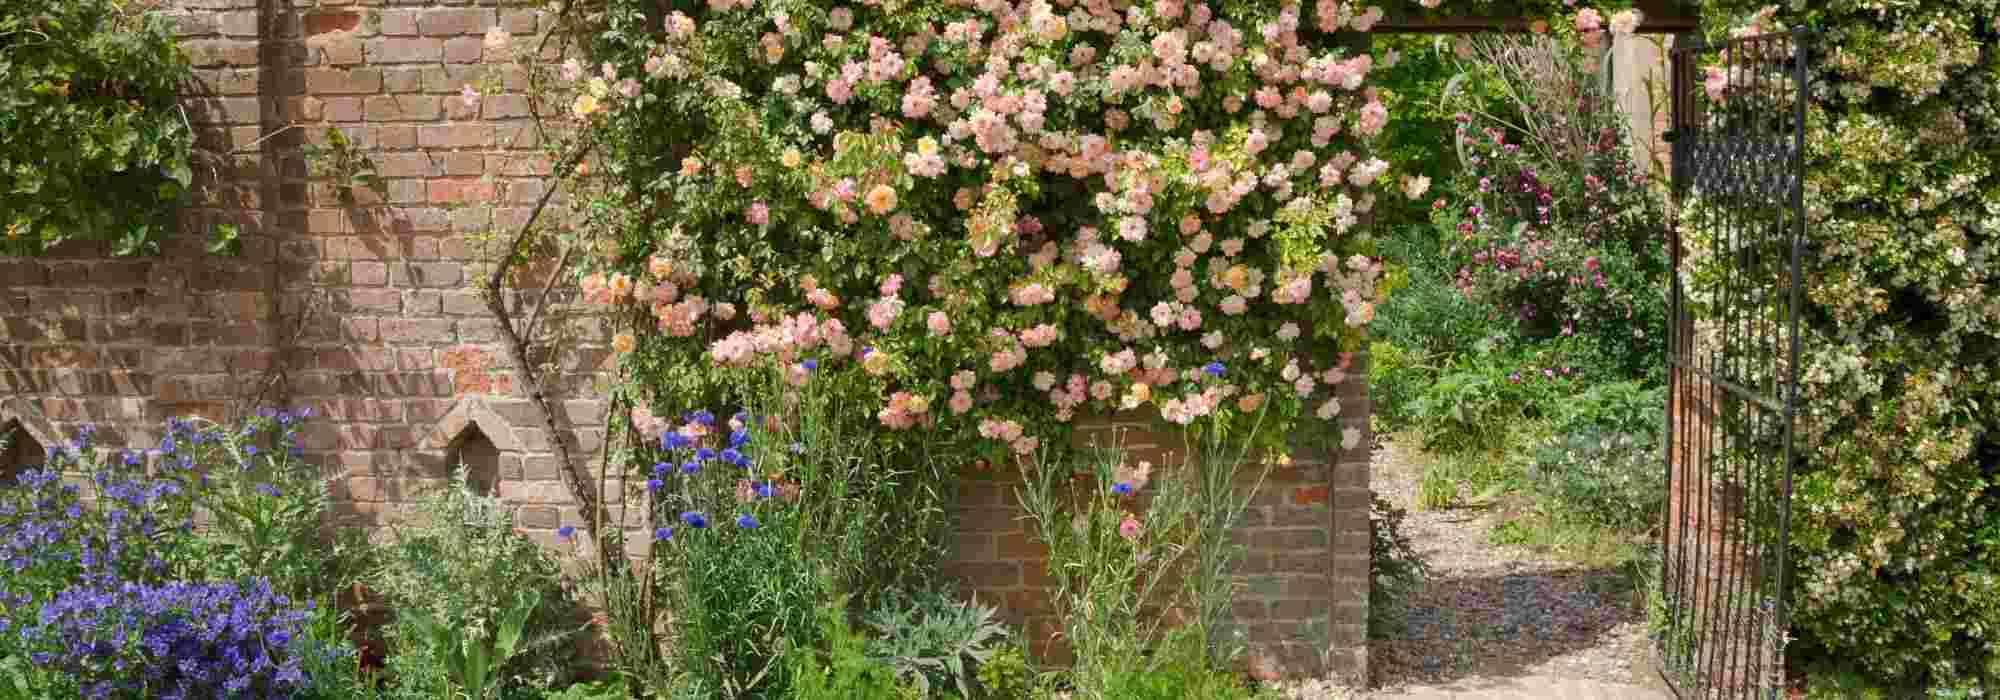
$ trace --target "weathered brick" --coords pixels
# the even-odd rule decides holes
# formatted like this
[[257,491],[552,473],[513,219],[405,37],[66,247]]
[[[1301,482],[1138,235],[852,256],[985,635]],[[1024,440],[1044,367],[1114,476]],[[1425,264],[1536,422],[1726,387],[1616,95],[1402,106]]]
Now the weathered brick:
[[443,48],[443,57],[446,62],[462,64],[478,63],[482,60],[483,52],[483,38],[475,36],[464,36],[446,39]]
[[385,263],[377,261],[356,261],[351,264],[349,280],[351,284],[358,286],[380,286],[386,284],[388,280],[388,267]]
[[376,10],[380,18],[380,33],[389,36],[413,36],[419,33],[418,11],[406,9]]
[[358,67],[354,68],[315,68],[304,71],[306,88],[308,92],[319,94],[371,94],[380,92],[382,87],[382,75],[380,69],[372,67]]
[[385,153],[378,155],[375,159],[378,170],[383,177],[397,178],[410,177],[429,177],[443,174],[442,164],[434,159],[429,153]]
[[424,69],[420,67],[408,66],[392,66],[384,69],[384,89],[389,93],[396,94],[424,92]]
[[360,27],[363,19],[363,11],[356,9],[342,9],[322,8],[307,13],[304,17],[304,31],[310,37],[335,32],[348,32]]
[[441,8],[420,11],[417,16],[418,33],[428,36],[447,36],[481,34],[497,23],[496,10],[489,8]]
[[441,115],[440,98],[436,96],[420,95],[385,95],[365,98],[364,109],[367,119],[371,121],[428,121],[437,119]]
[[254,10],[244,11],[221,12],[214,14],[215,24],[219,32],[225,36],[241,38],[254,38],[259,36],[258,12]]
[[494,129],[491,125],[481,124],[462,124],[432,125],[419,126],[418,131],[419,145],[424,148],[477,148],[490,146],[493,142]]
[[443,43],[440,39],[419,37],[384,36],[370,39],[365,43],[365,50],[370,64],[427,63],[439,61],[443,56]]
[[387,343],[418,343],[422,342],[443,343],[452,341],[452,321],[443,319],[419,319],[398,318],[381,320],[381,337]]

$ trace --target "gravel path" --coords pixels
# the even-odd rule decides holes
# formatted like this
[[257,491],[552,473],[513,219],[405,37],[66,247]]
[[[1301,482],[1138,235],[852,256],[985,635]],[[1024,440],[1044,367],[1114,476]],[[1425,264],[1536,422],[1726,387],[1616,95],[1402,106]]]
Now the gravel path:
[[1647,700],[1670,697],[1647,662],[1644,613],[1627,578],[1613,568],[1589,569],[1529,549],[1491,544],[1489,533],[1503,517],[1492,509],[1416,510],[1416,483],[1424,468],[1418,451],[1390,442],[1376,452],[1373,482],[1386,499],[1411,511],[1403,523],[1409,537],[1432,571],[1425,585],[1411,597],[1400,635],[1371,641],[1370,668],[1377,691],[1367,697],[1383,700],[1496,700],[1516,698],[1593,698]]

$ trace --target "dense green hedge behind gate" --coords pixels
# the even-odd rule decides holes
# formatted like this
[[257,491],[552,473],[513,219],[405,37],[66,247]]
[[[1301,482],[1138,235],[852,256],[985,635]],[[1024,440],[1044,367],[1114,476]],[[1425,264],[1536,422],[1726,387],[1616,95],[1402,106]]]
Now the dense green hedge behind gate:
[[1704,7],[1712,25],[1730,17],[1768,31],[1802,24],[1816,31],[1809,125],[1807,340],[1801,373],[1805,413],[1799,425],[1806,458],[1797,476],[1793,511],[1795,656],[1827,655],[1888,683],[2000,687],[2000,477],[2000,243],[2000,23],[1994,0],[1924,0],[1886,3],[1860,0],[1791,0],[1760,16],[1764,2],[1727,0]]

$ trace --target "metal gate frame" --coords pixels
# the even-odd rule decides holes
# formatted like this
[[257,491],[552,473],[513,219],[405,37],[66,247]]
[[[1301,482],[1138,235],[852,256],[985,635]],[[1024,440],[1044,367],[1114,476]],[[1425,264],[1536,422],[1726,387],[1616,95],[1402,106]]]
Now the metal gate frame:
[[[1672,190],[1675,202],[1668,238],[1673,266],[1667,352],[1669,384],[1665,475],[1669,489],[1659,585],[1666,621],[1656,633],[1662,677],[1680,698],[1778,698],[1784,687],[1784,649],[1788,628],[1786,592],[1800,332],[1801,276],[1805,229],[1804,202],[1808,37],[1803,30],[1709,43],[1695,41],[1672,49]],[[1722,72],[1703,71],[1706,62]]]

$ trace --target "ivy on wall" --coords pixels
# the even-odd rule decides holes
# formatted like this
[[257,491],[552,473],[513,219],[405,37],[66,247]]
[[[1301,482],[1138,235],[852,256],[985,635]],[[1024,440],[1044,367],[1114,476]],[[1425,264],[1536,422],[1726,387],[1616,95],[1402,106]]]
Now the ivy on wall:
[[126,0],[10,0],[0,4],[0,255],[33,255],[66,240],[109,240],[120,255],[151,252],[173,223],[173,214],[192,180],[190,123],[175,99],[191,70],[162,17]]

